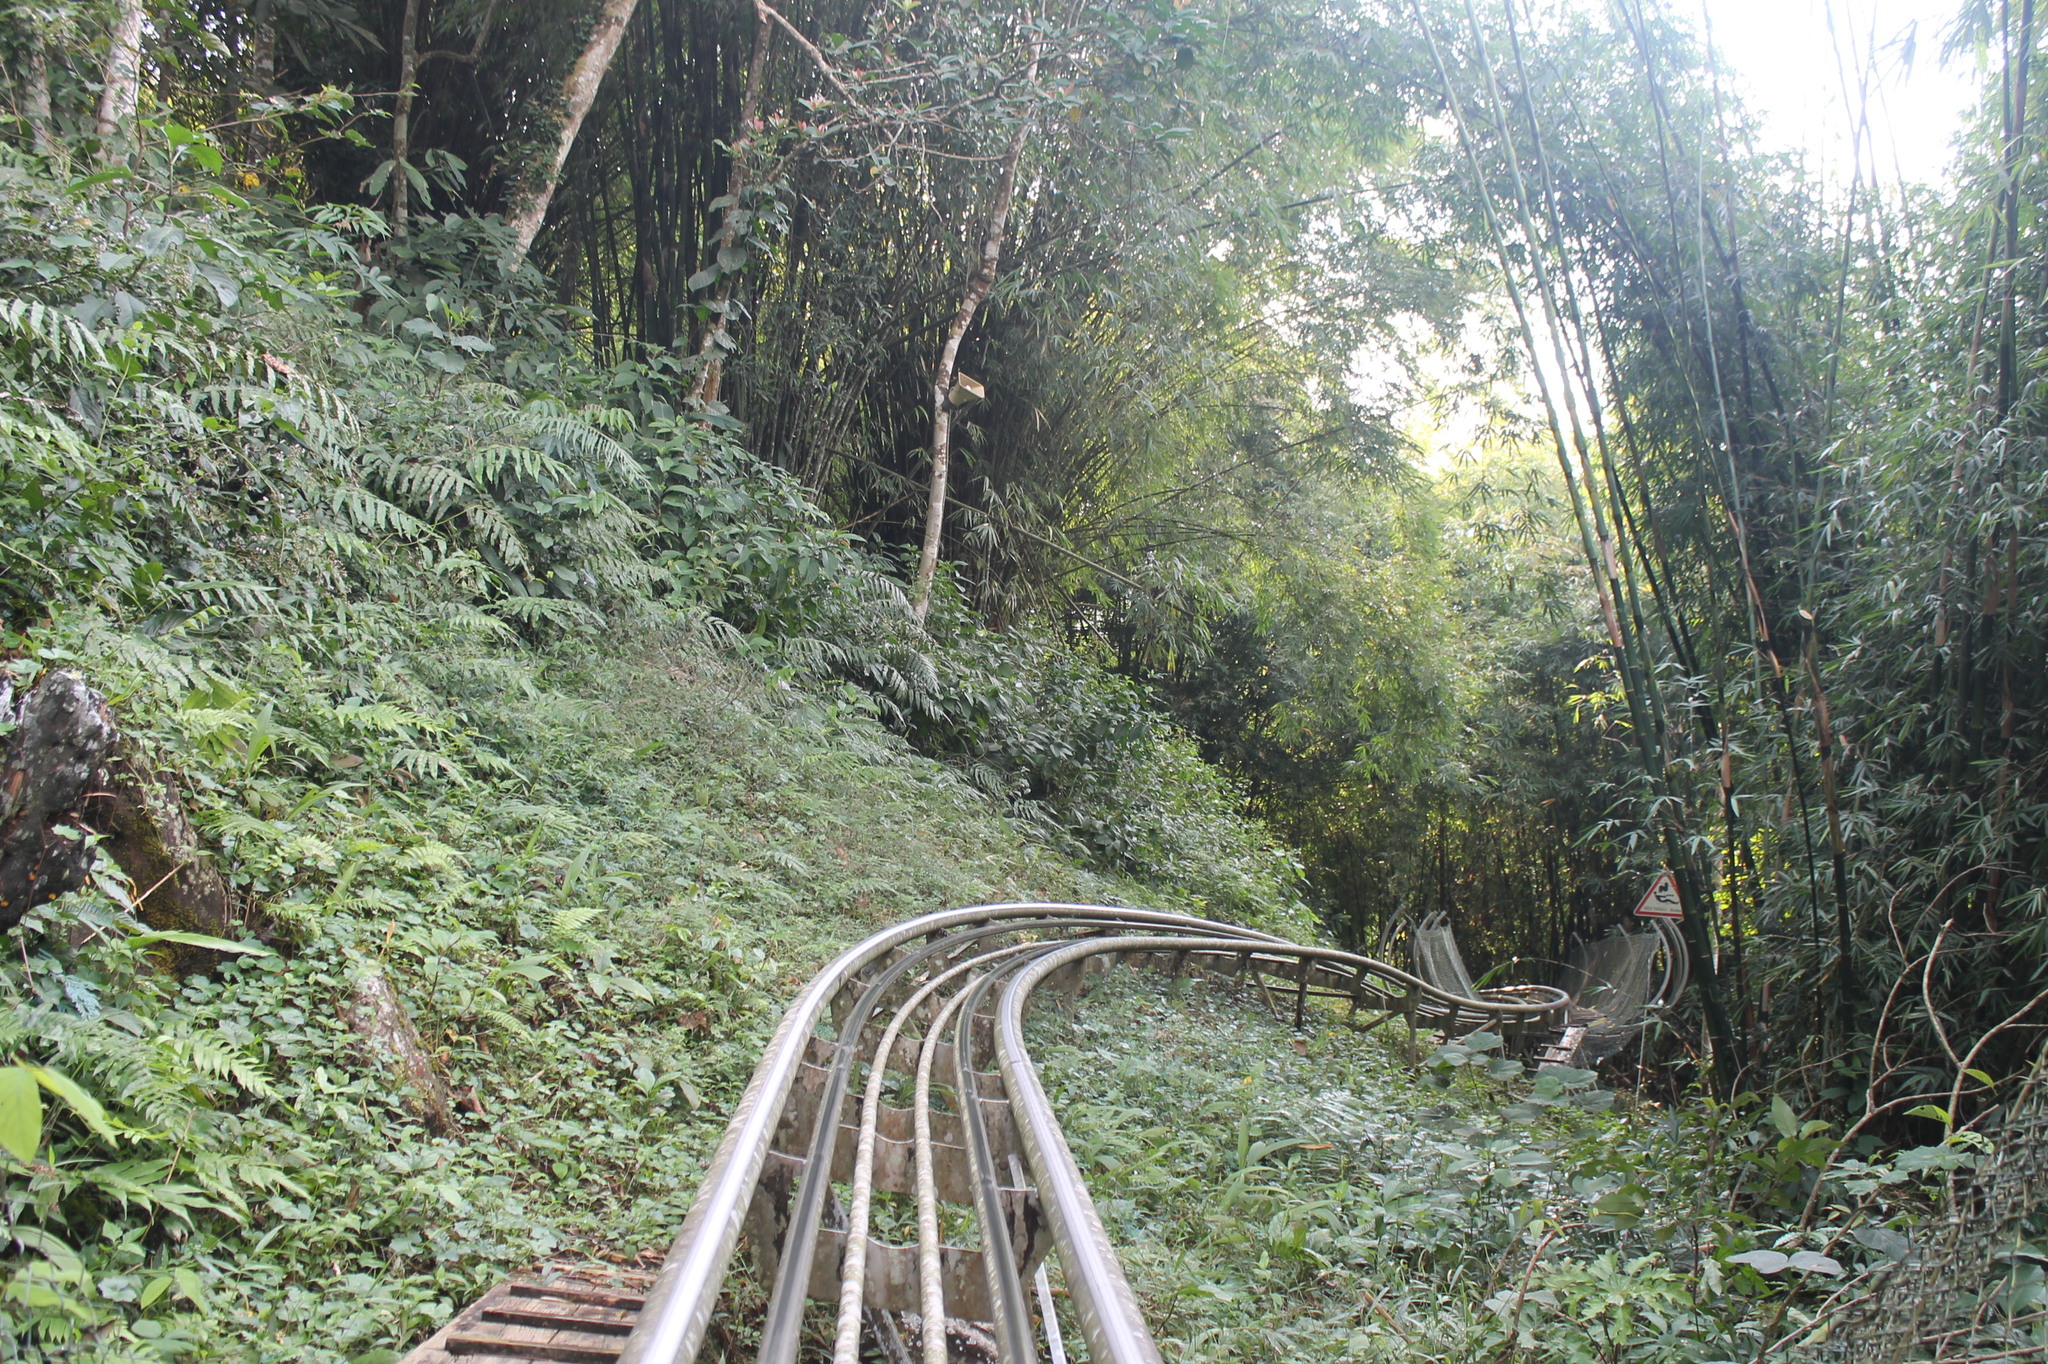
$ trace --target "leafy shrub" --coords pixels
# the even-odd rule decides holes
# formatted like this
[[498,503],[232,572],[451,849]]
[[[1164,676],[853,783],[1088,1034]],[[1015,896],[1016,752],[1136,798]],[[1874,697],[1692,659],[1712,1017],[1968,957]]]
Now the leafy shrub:
[[[0,557],[0,662],[22,683],[55,664],[82,668],[115,703],[124,734],[179,779],[240,911],[273,937],[199,975],[165,975],[120,869],[22,921],[0,966],[0,1357],[344,1359],[412,1341],[490,1281],[550,1253],[638,1252],[666,1240],[789,973],[873,924],[943,904],[1028,896],[1129,900],[1142,894],[1252,917],[1283,905],[1288,864],[1234,815],[1235,799],[1129,687],[1043,641],[939,643],[909,622],[900,592],[857,542],[829,528],[790,478],[663,406],[656,367],[584,365],[526,278],[491,273],[494,226],[450,219],[370,262],[349,213],[246,203],[188,162],[202,135],[160,136],[128,181],[66,184],[0,165]],[[393,981],[459,1105],[454,1131],[429,1131],[344,1020],[353,983],[372,967]],[[946,754],[1004,767],[993,787],[918,755],[888,720]],[[1077,868],[1053,850],[1080,842],[1100,872],[1143,875],[1152,888]]]
[[934,684],[930,705],[908,727],[915,742],[926,751],[956,756],[983,790],[1006,797],[1016,814],[1075,844],[1093,864],[1182,890],[1213,913],[1258,921],[1288,914],[1299,866],[1242,814],[1243,797],[1197,754],[1193,741],[1173,726],[1138,682],[1110,671],[1087,651],[1025,630],[1002,634],[961,628],[949,634],[931,656]]
[[[1259,993],[1221,983],[1171,989],[1153,973],[1116,974],[1068,1020],[1047,1012],[1032,1023],[1035,1048],[1070,1142],[1169,1357],[1368,1360],[1529,1358],[1551,1364],[1750,1359],[1769,1341],[1817,1330],[1823,1303],[1854,1300],[1874,1273],[1907,1252],[1909,1233],[1934,1210],[1947,1173],[1975,1162],[1969,1139],[1871,1160],[1835,1159],[1837,1143],[1818,1120],[1801,1120],[1780,1100],[1671,1111],[1598,1087],[1593,1072],[1548,1066],[1533,1075],[1489,1033],[1475,1033],[1411,1058],[1397,1020],[1363,1038],[1313,1010],[1307,1033],[1264,1011]],[[1997,1286],[2011,1314],[2029,1310],[2038,1274],[2023,1248]]]

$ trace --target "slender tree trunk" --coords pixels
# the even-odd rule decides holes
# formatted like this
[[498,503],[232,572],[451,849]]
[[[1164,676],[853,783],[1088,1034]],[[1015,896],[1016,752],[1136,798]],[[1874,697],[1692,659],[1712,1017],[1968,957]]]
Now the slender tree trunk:
[[59,148],[52,126],[52,109],[50,79],[47,49],[39,33],[32,31],[26,35],[26,64],[23,114],[29,125],[35,151],[47,157],[56,157]]
[[[272,0],[258,0],[251,8],[245,95],[253,105],[276,92],[276,33]],[[276,127],[272,122],[258,121],[249,126],[248,151],[252,161],[262,163],[279,150]]]
[[[1707,926],[1709,909],[1692,862],[1689,833],[1669,812],[1670,761],[1664,747],[1668,726],[1638,630],[1642,617],[1632,569],[1617,559],[1580,415],[1580,404],[1566,391],[1562,410],[1539,366],[1536,387],[1624,685],[1631,723],[1646,773],[1660,790],[1656,817],[1684,908],[1681,930],[1699,967],[1693,977],[1713,1041],[1720,1089],[1727,1091],[1735,1078],[1736,1054],[1733,1033],[1721,1002]],[[1491,126],[1502,144],[1512,179],[1512,192],[1505,196],[1523,240],[1532,245],[1526,259],[1559,373],[1568,384],[1575,369],[1564,348],[1568,332],[1545,254],[1553,248],[1533,223],[1532,204],[1499,86],[1473,1],[1464,1]],[[1418,2],[1413,9],[1443,83],[1473,186],[1479,195],[1524,346],[1532,357],[1539,353],[1528,300],[1516,277],[1519,266],[1509,245],[1510,237],[1494,207],[1451,72]],[[1549,171],[1539,135],[1535,149],[1549,186]],[[1612,472],[1603,439],[1602,462]],[[1598,411],[1597,395],[1588,410]]]
[[554,148],[544,170],[529,180],[509,221],[515,240],[509,259],[514,266],[524,261],[543,223],[568,157],[636,7],[636,0],[602,0],[596,23],[583,50],[564,83],[561,96],[563,108]]
[[102,160],[113,160],[116,140],[126,129],[130,129],[138,106],[142,33],[145,17],[144,0],[119,0],[110,34],[109,45],[102,77],[102,89],[95,120],[95,134],[102,144]]
[[417,28],[421,0],[407,0],[402,20],[400,39],[400,64],[392,127],[391,208],[390,232],[395,240],[407,239],[410,208],[410,127],[418,65]]
[[[841,77],[824,53],[797,26],[765,0],[754,0],[757,28],[742,100],[737,134],[733,140],[728,188],[712,259],[715,263],[727,249],[735,247],[749,212],[741,203],[748,187],[748,164],[760,123],[767,60],[773,29],[780,27],[851,109],[860,105],[856,91]],[[719,276],[709,306],[714,319],[697,348],[698,372],[688,397],[691,408],[702,411],[719,401],[724,357],[731,346],[729,339],[736,271],[720,265]],[[797,258],[793,251],[790,264],[793,272]]]
[[[767,7],[757,5],[757,27],[743,95],[737,134],[733,140],[726,202],[713,255],[714,263],[737,243],[742,219],[742,201],[746,187],[747,160],[757,131],[773,22]],[[722,378],[722,364],[728,340],[735,272],[722,268],[711,305],[714,318],[698,348],[699,369],[689,395],[691,407],[701,410],[718,401]]]
[[1852,1034],[1856,1022],[1854,941],[1846,866],[1846,850],[1837,785],[1836,762],[1836,741],[1827,697],[1818,671],[1817,654],[1818,622],[1809,623],[1803,659],[1813,696],[1823,800],[1827,818],[1837,922],[1838,956],[1835,982],[1838,1012],[1845,1039]]
[[[921,625],[928,612],[942,536],[950,461],[951,393],[955,382],[958,351],[965,333],[991,290],[996,277],[1015,191],[1018,165],[1031,128],[1028,118],[1019,122],[1004,157],[981,256],[947,332],[935,370],[933,392],[932,464],[924,538],[913,587],[912,610]],[[1025,74],[1027,84],[1036,79],[1037,63],[1035,57]]]
[[251,10],[249,87],[251,94],[259,99],[272,93],[276,84],[276,33],[274,19],[274,7],[270,0],[260,0]]
[[2008,92],[2005,99],[2003,167],[1999,212],[2005,235],[2005,262],[2002,266],[1998,351],[1997,414],[2004,420],[2017,398],[2016,303],[2020,273],[2019,256],[2021,193],[2027,159],[2028,90],[2033,40],[2034,0],[2023,0],[2016,58],[2009,35],[2006,62],[2007,74],[2001,78]]

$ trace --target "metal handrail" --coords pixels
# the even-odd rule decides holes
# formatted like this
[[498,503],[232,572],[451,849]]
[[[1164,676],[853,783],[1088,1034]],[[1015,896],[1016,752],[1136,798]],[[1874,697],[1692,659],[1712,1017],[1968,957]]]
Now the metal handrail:
[[[1429,1023],[1551,1023],[1563,1007],[1562,992],[1531,1000],[1473,999],[1453,995],[1398,967],[1337,949],[1293,943],[1273,934],[1192,916],[1134,908],[1058,903],[1018,902],[939,911],[879,932],[841,954],[793,1000],[763,1054],[620,1357],[621,1364],[692,1364],[704,1338],[748,1209],[807,1053],[835,999],[859,982],[859,996],[841,1023],[803,1170],[797,1216],[789,1226],[761,1358],[773,1364],[792,1358],[848,1082],[869,1018],[884,996],[925,962],[939,963],[992,936],[1028,932],[1090,935],[1035,951],[999,952],[1004,964],[968,977],[955,1047],[956,1092],[973,1094],[977,1005],[1004,978],[994,1031],[996,1055],[1018,1134],[1087,1338],[1098,1364],[1156,1364],[1159,1358],[1022,1041],[1022,1016],[1032,993],[1054,970],[1096,954],[1166,950],[1257,963],[1288,960],[1299,964],[1299,1000],[1306,1001],[1316,969],[1349,968],[1344,997]],[[1005,1235],[991,1173],[993,1167],[979,1101],[961,1105],[975,1172],[984,1246]],[[983,1257],[999,1316],[1024,1314],[1017,1266],[1001,1252]],[[1002,1333],[1004,1360],[1036,1358],[1013,1320]],[[863,972],[888,960],[872,981],[860,981]]]

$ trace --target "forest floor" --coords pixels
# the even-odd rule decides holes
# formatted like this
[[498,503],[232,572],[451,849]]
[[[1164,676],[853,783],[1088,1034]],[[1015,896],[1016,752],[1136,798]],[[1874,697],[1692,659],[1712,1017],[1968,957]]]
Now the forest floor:
[[[1596,1088],[1587,1072],[1557,1072],[1532,1084],[1481,1035],[1472,1048],[1423,1042],[1416,1057],[1398,1029],[1360,1036],[1332,1010],[1299,1033],[1251,993],[1226,982],[1166,981],[1148,972],[1117,972],[1069,1018],[1048,1014],[1035,1020],[1035,1047],[1068,1136],[1166,1357],[1193,1360],[1484,1360],[1510,1348],[1508,1320],[1518,1319],[1517,1337],[1543,1337],[1552,1358],[1689,1360],[1746,1358],[1732,1329],[1695,1303],[1678,1268],[1698,1267],[1698,1246],[1645,1239],[1624,1207],[1680,1195],[1701,1134],[1676,1127],[1669,1114]],[[1540,1258],[1568,1228],[1573,1258]]]
[[[171,1132],[184,1182],[138,1187],[134,1167],[77,1151],[51,1179],[77,1198],[118,1187],[150,1221],[134,1234],[78,1226],[52,1280],[74,1318],[131,1343],[130,1356],[386,1364],[492,1283],[548,1257],[645,1258],[665,1248],[781,1004],[836,950],[881,925],[938,907],[1019,898],[1081,899],[1198,909],[1080,869],[946,766],[914,755],[858,705],[788,683],[679,633],[538,653],[424,633],[310,663],[302,651],[262,650],[189,692],[174,652],[80,614],[42,636],[42,663],[86,665],[136,737],[184,769],[239,894],[265,904],[292,947],[175,984],[113,932],[122,887],[107,877],[29,922],[12,1026],[58,1026],[65,1066],[91,1092],[124,1099],[141,1157]],[[1189,1358],[1375,1357],[1424,1343],[1455,1359],[1498,1339],[1500,1286],[1528,1252],[1533,1188],[1578,1207],[1647,1177],[1585,1169],[1590,1153],[1653,1164],[1654,1121],[1610,1115],[1584,1075],[1514,1121],[1502,1116],[1522,1067],[1458,1046],[1411,1066],[1404,1043],[1325,1027],[1299,1038],[1241,998],[1119,975],[1074,1018],[1039,1025],[1062,1116],[1162,1334]],[[456,1103],[452,1124],[438,1132],[335,1006],[373,968],[395,984]],[[187,1247],[179,1274],[149,1269],[146,1227],[160,1221]],[[263,761],[252,734],[284,735]]]
[[[42,665],[83,667],[111,698],[128,735],[186,774],[196,812],[242,902],[264,905],[279,952],[224,960],[210,976],[173,980],[124,936],[129,889],[114,875],[30,915],[0,1009],[0,1030],[44,1033],[66,1071],[122,1123],[114,1148],[70,1145],[41,1184],[47,1208],[74,1219],[35,1282],[55,1295],[39,1318],[125,1339],[132,1355],[373,1364],[425,1334],[491,1283],[550,1255],[632,1255],[665,1247],[781,1003],[836,950],[882,925],[937,907],[1018,898],[1129,899],[1139,891],[1074,868],[947,767],[916,756],[859,708],[792,687],[682,635],[593,640],[554,655],[420,633],[361,644],[317,664],[280,645],[238,666],[214,657],[207,686],[195,688],[188,659],[87,615],[57,620],[39,639]],[[394,984],[455,1103],[442,1131],[351,1027],[347,1004],[356,982],[374,969]],[[150,1268],[157,1225],[183,1244],[182,1274]],[[136,1161],[171,1161],[182,1178],[160,1186]],[[133,1231],[97,1219],[125,1197]]]
[[[850,693],[802,686],[673,628],[533,650],[417,622],[372,644],[358,631],[326,654],[282,645],[210,659],[203,683],[173,639],[140,637],[81,612],[52,620],[35,662],[88,669],[134,740],[178,768],[242,903],[262,906],[278,949],[175,981],[130,934],[130,890],[110,875],[25,920],[0,1029],[38,1037],[118,1126],[71,1136],[37,1184],[57,1236],[11,1280],[9,1307],[53,1344],[97,1336],[95,1357],[389,1364],[492,1284],[550,1258],[650,1262],[669,1242],[782,1005],[837,950],[880,927],[938,907],[1034,898],[1206,908],[1089,871],[947,765],[916,755]],[[1226,986],[1118,971],[1074,1013],[1036,1019],[1036,1046],[1066,1130],[1168,1356],[1193,1360],[1340,1359],[1716,1361],[1753,1358],[1764,1321],[1796,1327],[1822,1287],[1769,1280],[1728,1258],[1759,1246],[1829,1255],[1893,1253],[1796,1220],[1809,1170],[1828,1150],[1784,1108],[1661,1107],[1601,1088],[1591,1071],[1530,1072],[1487,1034],[1415,1045],[1393,1028],[1361,1037],[1328,1014],[1300,1033]],[[453,1102],[440,1124],[352,1025],[346,1001],[372,971],[396,987]],[[1775,1223],[1730,1216],[1722,1193],[1733,1179],[1762,1199]]]

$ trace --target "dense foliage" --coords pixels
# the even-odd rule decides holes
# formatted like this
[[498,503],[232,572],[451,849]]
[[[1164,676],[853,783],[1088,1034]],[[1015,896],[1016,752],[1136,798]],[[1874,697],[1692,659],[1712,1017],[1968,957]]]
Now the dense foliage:
[[[1810,1359],[1839,1319],[1828,1310],[1856,1298],[1903,1253],[1946,1179],[1971,1153],[1940,1142],[1882,1159],[1835,1159],[1837,1128],[1798,1117],[1783,1099],[1654,1111],[1598,1085],[1594,1072],[1551,1066],[1532,1076],[1490,1033],[1449,1041],[1410,1064],[1413,1042],[1395,1032],[1356,1037],[1340,1013],[1322,1013],[1305,1032],[1231,982],[1164,982],[1133,973],[1112,980],[1072,1020],[1041,1019],[1037,1039],[1081,1160],[1166,1352],[1204,1359],[1382,1360],[1523,1358],[1546,1364],[1687,1363],[1785,1356]],[[1985,1296],[2020,1317],[2042,1301],[2038,1271],[2016,1257],[1993,1261]]]
[[[473,241],[414,238],[433,275],[404,279],[365,259],[328,222],[178,183],[207,141],[154,124],[142,163],[115,193],[18,163],[6,174],[5,551],[7,680],[19,693],[52,668],[81,668],[113,703],[127,742],[177,771],[249,937],[182,983],[153,962],[147,893],[105,860],[92,887],[33,914],[12,932],[21,965],[6,968],[6,1050],[50,1097],[9,1093],[7,1351],[344,1359],[416,1337],[491,1280],[539,1255],[651,1250],[675,1224],[774,997],[859,927],[945,901],[1131,894],[1068,860],[1148,878],[1148,894],[1277,921],[1293,914],[1286,862],[1237,813],[1228,786],[1139,704],[1107,723],[1075,693],[1129,697],[1130,686],[1096,667],[913,628],[896,591],[785,476],[714,432],[677,423],[642,370],[577,365],[517,279],[476,283]],[[456,1100],[455,1127],[437,1130],[388,1079],[346,1018],[350,990],[370,970],[395,979]],[[957,768],[922,759],[878,717],[956,730]]]
[[[1517,1144],[1492,1129],[1383,1154],[1387,1168],[1486,1173],[1459,1214],[1309,1190],[1357,1173],[1301,1163],[1298,1189],[1196,1212],[1188,1188],[1252,1173],[1266,1129],[1182,1072],[1160,1087],[1212,1141],[1145,1204],[1226,1291],[1161,1287],[1193,1350],[1371,1350],[1329,1296],[1421,1266],[1443,1294],[1488,1284],[1451,1322],[1377,1321],[1455,1356],[1553,1348],[1557,1358],[1709,1357],[1781,1334],[1811,1300],[1728,1267],[1766,1239],[1828,1250],[1926,1212],[1919,1178],[1972,1160],[2041,1048],[2048,951],[2042,752],[2043,243],[2033,10],[1971,7],[1953,29],[1989,82],[1947,189],[1895,184],[1857,124],[1846,183],[1753,147],[1738,92],[1684,20],[1656,8],[1217,0],[1026,6],[618,0],[577,7],[483,0],[52,0],[0,9],[0,674],[11,702],[57,668],[84,672],[138,754],[177,776],[244,941],[170,941],[117,864],[16,927],[0,978],[0,1212],[8,1221],[5,1352],[349,1358],[403,1344],[494,1273],[555,1250],[637,1252],[671,1225],[765,1011],[804,966],[875,918],[1003,893],[1141,896],[1399,954],[1415,916],[1449,913],[1477,969],[1539,975],[1620,919],[1657,869],[1679,873],[1698,990],[1648,1034],[1626,1081],[1748,1154],[1625,1119],[1550,1134],[1556,1197],[1610,1238],[1570,1236],[1515,1209]],[[396,981],[457,1104],[452,1116],[408,1109],[336,1009],[369,972]],[[1279,1283],[1307,1305],[1258,1346],[1241,1307]],[[1545,1336],[1519,1314],[1563,1303],[1606,1336]],[[1625,1291],[1662,1304],[1659,1337],[1602,1314]],[[1853,50],[1850,103],[1874,99],[1878,51]],[[930,603],[911,569],[929,533],[944,565]]]
[[1717,941],[1726,957],[1701,994],[1722,1085],[1763,1081],[1897,1135],[1926,1134],[1904,1112],[1951,1132],[1997,1110],[2041,1039],[2040,758],[2044,631],[2033,589],[2040,489],[2035,317],[2040,276],[2029,189],[2037,158],[2028,70],[2041,37],[2024,15],[1967,11],[1953,36],[1984,51],[1992,80],[1949,199],[1891,181],[1859,132],[1847,185],[1800,176],[1747,146],[1697,42],[1658,13],[1623,7],[1608,25],[1569,19],[1528,27],[1512,7],[1498,20],[1432,21],[1429,32],[1458,138],[1441,150],[1469,239],[1495,253],[1512,303],[1503,324],[1551,351],[1529,370],[1598,598],[1637,763],[1617,776],[1631,800],[1615,808],[1682,878],[1699,958]]

